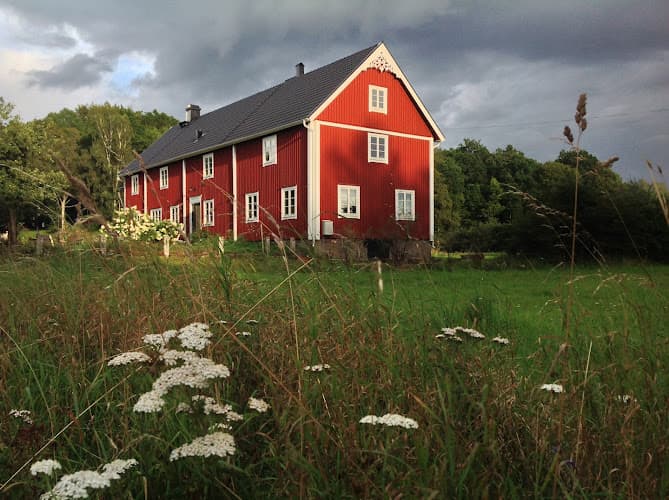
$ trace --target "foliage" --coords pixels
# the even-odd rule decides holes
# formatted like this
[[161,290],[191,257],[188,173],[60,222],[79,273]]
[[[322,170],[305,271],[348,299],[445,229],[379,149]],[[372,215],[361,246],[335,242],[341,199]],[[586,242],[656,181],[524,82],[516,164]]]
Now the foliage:
[[161,241],[167,238],[174,241],[178,240],[182,233],[183,229],[183,224],[173,222],[169,220],[153,221],[148,214],[144,214],[133,208],[125,208],[116,211],[113,219],[109,224],[107,228],[101,228],[101,232],[105,233],[109,231],[123,239],[146,241]]
[[[438,239],[447,249],[468,251],[499,250],[530,256],[541,256],[555,260],[563,260],[568,257],[568,244],[572,228],[571,214],[573,210],[576,152],[571,150],[560,151],[556,161],[541,163],[526,157],[511,146],[491,152],[477,141],[468,139],[454,149],[437,151],[435,158],[435,223]],[[597,259],[630,257],[666,261],[669,257],[661,249],[669,240],[669,228],[648,184],[642,181],[624,181],[605,163],[582,149],[579,154],[578,236],[577,252],[581,258]]]

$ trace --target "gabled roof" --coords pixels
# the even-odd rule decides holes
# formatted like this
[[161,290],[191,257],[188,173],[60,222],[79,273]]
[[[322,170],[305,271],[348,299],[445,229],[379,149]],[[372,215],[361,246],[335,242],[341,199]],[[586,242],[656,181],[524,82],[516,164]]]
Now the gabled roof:
[[[190,157],[301,124],[303,120],[316,117],[359,72],[369,67],[391,72],[402,81],[432,130],[435,138],[439,141],[443,140],[443,135],[409,82],[381,41],[379,43],[300,76],[293,77],[278,85],[203,115],[189,123],[176,124],[141,154],[147,169]],[[138,160],[134,160],[119,173],[122,177],[141,171]]]
[[[203,115],[184,126],[178,124],[169,129],[164,135],[146,149],[141,155],[147,168],[163,165],[184,158],[216,149],[223,146],[299,124],[313,113],[369,56],[381,44],[377,44],[298,77],[293,77],[278,85]],[[138,161],[134,160],[119,173],[122,177],[141,171]],[[198,130],[202,131],[202,136],[196,140]]]

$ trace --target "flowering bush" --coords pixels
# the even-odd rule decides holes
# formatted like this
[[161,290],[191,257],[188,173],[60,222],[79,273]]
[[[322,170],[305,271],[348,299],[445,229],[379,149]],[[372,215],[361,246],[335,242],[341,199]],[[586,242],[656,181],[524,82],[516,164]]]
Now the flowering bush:
[[162,241],[166,236],[171,240],[177,240],[183,229],[183,225],[168,220],[154,221],[150,218],[148,214],[142,213],[134,208],[126,208],[115,211],[113,220],[109,224],[108,228],[120,237],[125,239],[147,241]]

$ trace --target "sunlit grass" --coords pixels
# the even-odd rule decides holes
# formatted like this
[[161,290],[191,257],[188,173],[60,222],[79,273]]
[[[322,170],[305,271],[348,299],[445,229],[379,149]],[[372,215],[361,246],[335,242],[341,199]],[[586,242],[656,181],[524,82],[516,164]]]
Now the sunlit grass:
[[[122,244],[104,256],[88,246],[42,258],[22,257],[0,263],[0,381],[0,483],[7,496],[33,498],[53,487],[57,479],[31,477],[30,464],[52,458],[62,465],[59,475],[98,468],[117,459],[136,459],[139,464],[110,486],[109,495],[164,497],[379,497],[403,495],[409,497],[550,496],[556,491],[562,496],[662,497],[669,489],[667,420],[668,376],[662,367],[669,358],[667,292],[669,269],[665,266],[625,266],[576,268],[572,333],[567,345],[563,333],[568,270],[545,266],[501,269],[497,266],[383,267],[384,290],[380,293],[373,264],[346,265],[288,257],[287,266],[274,247],[269,258],[251,244],[227,245],[221,258],[214,241],[177,249],[168,260],[159,256],[158,246]],[[207,323],[212,336],[190,340],[202,355],[229,368],[230,378],[210,381],[206,391],[173,386],[160,413],[135,413],[132,408],[166,368],[143,336],[179,329],[194,322]],[[233,436],[236,451],[206,458],[186,456],[202,444],[201,437],[218,433]],[[359,423],[367,416],[381,418],[391,413],[411,420],[411,429]],[[245,418],[222,429],[221,414],[204,412],[205,404],[227,406]],[[435,338],[444,328],[474,329],[485,335],[481,340],[461,332],[462,343]],[[147,353],[149,362],[107,366],[115,356],[128,351]],[[30,410],[32,425],[9,415],[12,410]],[[561,385],[563,392],[540,390],[543,384]],[[169,460],[176,449],[185,450],[178,460]],[[230,442],[219,436],[205,446]],[[581,412],[586,432],[577,433]],[[181,402],[193,410],[176,413]]]

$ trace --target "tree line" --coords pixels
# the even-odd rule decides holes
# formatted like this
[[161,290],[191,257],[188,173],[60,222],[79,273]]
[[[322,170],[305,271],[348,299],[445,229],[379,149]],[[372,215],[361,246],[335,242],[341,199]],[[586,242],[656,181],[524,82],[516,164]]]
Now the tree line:
[[[587,151],[563,150],[554,161],[542,162],[527,157],[511,145],[492,151],[475,139],[466,139],[455,148],[435,150],[435,236],[439,247],[449,251],[499,251],[555,260],[569,255],[573,220],[574,198],[577,192],[577,251],[587,258],[628,257],[664,261],[669,259],[664,249],[669,248],[669,231],[653,186],[642,180],[625,181],[611,169],[611,162],[603,162]],[[79,106],[74,110],[66,109],[26,123],[15,113],[12,105],[0,97],[0,167],[0,229],[9,231],[9,240],[15,240],[18,223],[31,224],[43,217],[52,225],[64,226],[69,212],[82,219],[86,212],[81,205],[82,190],[74,183],[81,182],[97,211],[109,219],[120,200],[119,171],[133,159],[133,151],[141,152],[178,121],[174,118],[156,110],[148,113],[110,104]]]
[[[435,230],[439,245],[446,250],[482,252],[497,251],[556,260],[569,257],[573,223],[574,198],[578,201],[576,222],[577,252],[581,257],[598,260],[626,257],[665,261],[669,259],[666,250],[669,246],[669,229],[657,198],[656,187],[643,180],[624,180],[611,169],[612,161],[603,161],[584,150],[569,149],[561,151],[555,160],[543,163],[527,157],[512,146],[491,151],[475,139],[466,139],[459,146],[446,150],[437,150],[435,154]],[[666,194],[666,185],[661,187]]]
[[45,217],[49,223],[64,227],[68,212],[75,210],[74,218],[81,218],[86,212],[82,206],[82,187],[99,214],[109,218],[119,205],[120,195],[119,171],[132,160],[134,151],[141,152],[178,121],[174,118],[159,111],[144,112],[110,104],[78,106],[75,110],[65,109],[48,115],[44,118],[25,122],[14,112],[14,106],[0,97],[0,183],[0,227],[5,227],[11,243],[15,242],[19,222],[30,225]]

